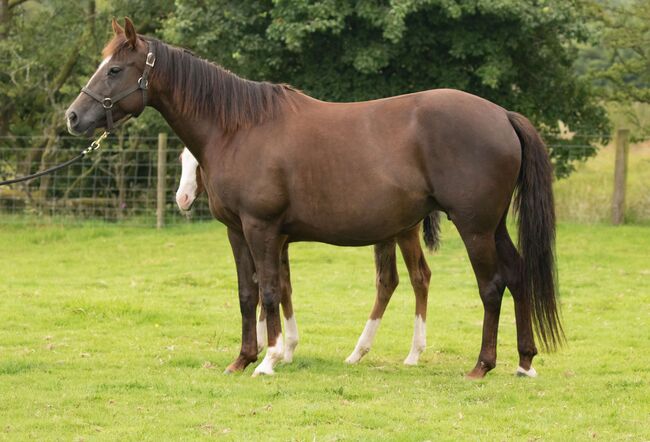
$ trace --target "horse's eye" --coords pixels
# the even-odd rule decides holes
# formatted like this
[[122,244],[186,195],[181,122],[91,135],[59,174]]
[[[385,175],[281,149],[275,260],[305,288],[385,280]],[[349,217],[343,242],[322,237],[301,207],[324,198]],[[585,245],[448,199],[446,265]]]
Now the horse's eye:
[[122,69],[120,67],[114,66],[109,69],[109,75],[117,75]]

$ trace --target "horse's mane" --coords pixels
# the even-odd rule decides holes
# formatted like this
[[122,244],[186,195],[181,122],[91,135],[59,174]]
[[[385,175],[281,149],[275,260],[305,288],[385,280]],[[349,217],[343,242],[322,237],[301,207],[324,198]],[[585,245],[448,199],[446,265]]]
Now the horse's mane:
[[[261,123],[274,118],[279,112],[282,102],[292,88],[286,85],[246,80],[219,66],[196,56],[190,51],[172,46],[155,39],[147,37],[145,41],[154,46],[156,59],[155,66],[150,75],[151,80],[159,81],[172,91],[174,103],[181,114],[193,117],[214,116],[224,131],[230,133],[242,128]],[[130,49],[123,34],[117,34],[107,45],[102,52],[103,57],[116,56]]]

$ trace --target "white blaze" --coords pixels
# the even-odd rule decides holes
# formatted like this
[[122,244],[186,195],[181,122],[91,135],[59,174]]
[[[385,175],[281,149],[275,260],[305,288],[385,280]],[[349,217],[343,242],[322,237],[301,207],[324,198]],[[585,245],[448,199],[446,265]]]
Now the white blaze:
[[179,208],[184,211],[189,210],[194,200],[196,199],[198,190],[197,177],[199,163],[189,150],[185,147],[181,155],[182,172],[179,187],[176,193],[176,201]]
[[89,80],[86,86],[87,87],[98,74],[101,69],[109,62],[112,56],[109,56],[102,60],[97,69],[93,75]]

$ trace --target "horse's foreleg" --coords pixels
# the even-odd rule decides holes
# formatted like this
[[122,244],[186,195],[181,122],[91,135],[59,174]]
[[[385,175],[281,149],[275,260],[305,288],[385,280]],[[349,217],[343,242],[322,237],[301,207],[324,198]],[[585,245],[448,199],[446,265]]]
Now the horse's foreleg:
[[277,229],[256,220],[252,220],[243,224],[245,237],[255,264],[256,272],[262,304],[266,314],[268,345],[266,354],[262,362],[256,367],[253,376],[264,374],[274,374],[274,367],[283,357],[283,344],[281,324],[279,313],[281,297],[281,282],[280,278],[281,266],[281,253],[287,238],[277,234]]
[[411,284],[413,288],[416,300],[415,311],[414,331],[411,349],[408,355],[404,361],[405,365],[417,365],[420,355],[426,347],[426,323],[427,305],[429,284],[431,276],[431,272],[426,262],[419,238],[419,225],[415,228],[410,230],[399,236],[397,240],[409,273]]
[[389,301],[397,286],[399,281],[397,272],[395,250],[396,244],[394,239],[375,245],[374,250],[375,254],[376,282],[377,293],[375,302],[369,318],[359,339],[354,350],[346,360],[346,362],[351,364],[359,362],[363,356],[369,352],[374,338]]
[[298,342],[298,331],[292,304],[292,290],[290,278],[290,270],[288,254],[288,244],[285,244],[281,258],[281,269],[280,273],[281,291],[281,301],[282,309],[285,320],[285,335],[284,362],[289,363],[293,361],[293,354]]
[[238,280],[238,288],[240,307],[242,318],[242,341],[240,354],[237,359],[226,368],[227,373],[244,370],[247,365],[257,360],[257,348],[255,322],[255,318],[259,295],[258,285],[254,277],[255,269],[254,263],[248,246],[242,234],[229,228],[228,231],[228,236],[235,260]]

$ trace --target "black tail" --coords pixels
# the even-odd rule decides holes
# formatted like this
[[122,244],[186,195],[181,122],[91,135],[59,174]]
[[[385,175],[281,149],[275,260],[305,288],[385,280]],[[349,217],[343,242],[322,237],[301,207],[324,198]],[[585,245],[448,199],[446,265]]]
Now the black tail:
[[436,211],[433,211],[423,219],[423,236],[425,244],[428,250],[433,251],[438,250],[440,243],[440,212]]
[[522,152],[522,160],[520,173],[517,184],[514,209],[518,214],[519,222],[518,243],[523,259],[523,277],[525,294],[530,302],[535,329],[546,350],[553,350],[565,339],[560,321],[557,300],[557,288],[556,265],[554,249],[555,241],[555,211],[552,187],[553,171],[545,145],[534,127],[526,117],[514,112],[508,112],[508,118],[520,140]]

